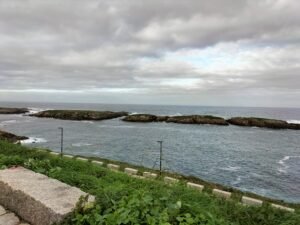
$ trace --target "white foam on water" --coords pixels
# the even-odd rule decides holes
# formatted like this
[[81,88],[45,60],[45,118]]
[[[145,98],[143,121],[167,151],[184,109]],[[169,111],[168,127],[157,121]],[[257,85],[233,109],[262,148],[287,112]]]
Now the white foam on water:
[[131,112],[133,113],[129,113],[129,115],[135,115],[139,114],[143,114],[145,113],[135,112]]
[[37,108],[29,108],[29,110],[28,114],[33,114],[43,111],[43,109]]
[[18,121],[16,120],[5,120],[7,121],[2,121],[1,124],[10,124],[15,123]]
[[74,147],[81,147],[85,146],[89,146],[93,145],[89,143],[85,143],[79,142],[80,143],[75,143],[71,145]]
[[277,169],[280,173],[287,173],[287,169],[290,167],[287,165],[286,165],[288,160],[290,160],[292,158],[300,158],[300,156],[284,156],[283,158],[278,161],[278,165],[279,164],[282,166]]
[[177,113],[169,115],[170,116],[182,116],[182,114],[180,113]]
[[79,121],[83,123],[94,124],[94,122],[93,121],[83,120],[84,121]]
[[42,143],[46,143],[47,141],[46,139],[42,138],[33,137],[29,137],[29,138],[25,140],[21,140],[21,142],[20,140],[21,144],[29,144]]
[[300,124],[300,120],[288,120],[287,123]]
[[230,167],[219,168],[222,170],[229,171],[234,171],[232,172],[237,171],[241,169],[241,167],[235,166],[228,166]]
[[1,121],[0,123],[0,127],[2,127],[12,124],[17,123],[17,120],[4,120],[6,121]]
[[278,162],[279,164],[283,165],[286,163],[284,162],[290,159],[290,156],[285,156],[280,160]]

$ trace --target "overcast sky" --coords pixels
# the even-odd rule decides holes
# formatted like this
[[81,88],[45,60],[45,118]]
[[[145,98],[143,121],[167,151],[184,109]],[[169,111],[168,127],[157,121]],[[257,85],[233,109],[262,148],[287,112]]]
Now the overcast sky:
[[211,0],[207,1],[193,0],[85,0],[0,0],[0,101],[38,101],[158,104],[212,105],[253,106],[300,107],[300,0]]

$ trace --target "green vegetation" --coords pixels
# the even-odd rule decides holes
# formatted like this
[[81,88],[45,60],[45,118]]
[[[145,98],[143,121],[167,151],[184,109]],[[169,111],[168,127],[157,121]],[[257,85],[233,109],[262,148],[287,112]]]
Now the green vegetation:
[[222,225],[300,225],[300,215],[299,208],[295,213],[291,213],[271,208],[268,204],[264,204],[263,207],[246,207],[239,204],[233,200],[229,201],[219,199],[206,192],[202,193],[186,188],[182,183],[174,186],[169,186],[158,180],[154,181],[142,180],[133,178],[123,173],[113,172],[103,167],[98,166],[88,162],[54,156],[45,151],[38,151],[35,149],[30,149],[17,145],[10,144],[6,142],[0,142],[0,168],[4,168],[16,165],[21,165],[38,172],[42,173],[66,183],[80,188],[84,191],[96,196],[96,203],[84,205],[80,203],[75,211],[64,223],[65,225],[72,224],[84,225],[95,224],[178,224],[182,225],[191,224]]

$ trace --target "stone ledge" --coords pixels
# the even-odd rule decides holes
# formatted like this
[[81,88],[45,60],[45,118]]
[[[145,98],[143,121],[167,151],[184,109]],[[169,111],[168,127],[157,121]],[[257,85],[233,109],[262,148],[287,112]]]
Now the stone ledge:
[[92,160],[94,161],[91,162],[100,166],[103,166],[105,164],[101,161]]
[[115,171],[119,171],[120,166],[115,164],[107,164],[107,168],[108,168]]
[[155,173],[147,172],[143,172],[143,176],[146,178],[154,179],[157,178],[157,174]]
[[253,206],[260,206],[264,203],[262,202],[264,201],[256,199],[244,196],[242,198],[242,203],[246,205]]
[[272,207],[283,210],[291,212],[295,212],[295,209],[291,208],[276,204],[271,204]]
[[49,178],[45,175],[39,174],[21,167],[9,169],[0,171],[0,204],[14,212],[24,220],[29,222],[33,225],[48,225],[61,222],[64,218],[72,212],[81,196],[87,196],[87,194],[79,189],[68,185],[56,180]]
[[195,183],[189,182],[187,183],[187,187],[195,189],[200,191],[200,192],[205,188],[203,187],[205,186],[201,185]]
[[167,184],[174,184],[179,182],[179,180],[171,177],[166,177],[168,176],[164,177],[164,182]]
[[227,192],[222,190],[217,189],[213,189],[213,192],[212,192],[215,196],[227,199],[231,198],[231,192]]
[[124,172],[130,175],[136,175],[138,172],[138,170],[131,168],[126,168],[125,167]]

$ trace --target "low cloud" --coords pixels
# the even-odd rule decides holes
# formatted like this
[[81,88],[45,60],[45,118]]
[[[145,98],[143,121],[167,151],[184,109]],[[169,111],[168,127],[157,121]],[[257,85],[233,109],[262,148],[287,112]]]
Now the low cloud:
[[[289,106],[299,107],[300,87],[300,3],[292,0],[248,0],[202,1],[156,0],[143,2],[138,0],[120,1],[99,1],[93,0],[85,2],[77,0],[54,1],[28,0],[24,1],[14,0],[2,0],[0,4],[0,99],[9,101],[18,100],[38,100],[38,95],[49,101],[72,101],[124,103],[230,105]],[[54,96],[60,94],[59,98]]]

